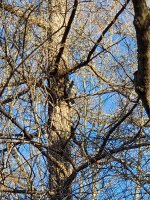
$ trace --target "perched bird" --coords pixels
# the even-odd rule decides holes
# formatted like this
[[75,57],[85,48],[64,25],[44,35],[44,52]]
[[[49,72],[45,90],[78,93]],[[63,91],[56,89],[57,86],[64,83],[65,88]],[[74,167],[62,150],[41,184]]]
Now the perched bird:
[[74,81],[70,80],[67,80],[65,89],[65,93],[66,97],[70,100],[67,100],[72,104],[76,103],[75,102],[74,98],[76,97],[77,93],[76,86],[75,88]]

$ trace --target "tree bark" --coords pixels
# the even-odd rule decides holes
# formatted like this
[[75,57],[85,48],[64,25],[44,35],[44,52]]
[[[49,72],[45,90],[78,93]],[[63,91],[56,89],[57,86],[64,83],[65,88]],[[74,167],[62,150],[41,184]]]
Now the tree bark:
[[136,82],[136,91],[141,99],[144,107],[150,119],[150,9],[147,7],[146,2],[145,0],[132,0],[134,8],[135,13],[134,22],[135,30],[136,30],[138,58],[138,72],[136,72],[138,82]]
[[[54,71],[56,71],[59,73],[48,77],[48,94],[49,98],[48,107],[48,134],[49,144],[48,153],[53,157],[53,161],[51,160],[48,161],[49,177],[49,187],[50,191],[54,191],[54,196],[50,198],[53,200],[60,200],[64,198],[70,200],[71,198],[71,187],[65,186],[64,184],[67,178],[71,175],[72,171],[71,165],[69,161],[70,159],[70,147],[67,141],[70,136],[71,132],[71,123],[70,119],[71,111],[70,105],[65,101],[65,97],[66,77],[59,78],[58,74],[65,70],[64,62],[60,59],[59,65],[55,64],[60,47],[60,45],[64,32],[64,28],[56,34],[50,38],[49,35],[52,35],[53,32],[57,31],[66,19],[63,18],[62,13],[66,13],[65,8],[66,8],[65,1],[61,0],[57,1],[53,0],[54,1],[49,2],[48,8],[49,12],[49,18],[51,26],[48,31],[49,44],[48,45],[48,72],[49,74]],[[65,51],[64,57],[66,53]]]

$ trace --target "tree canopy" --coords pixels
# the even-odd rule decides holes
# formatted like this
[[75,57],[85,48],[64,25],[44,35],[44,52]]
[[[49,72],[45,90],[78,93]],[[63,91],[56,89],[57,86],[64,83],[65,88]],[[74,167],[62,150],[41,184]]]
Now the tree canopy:
[[0,118],[0,199],[7,199],[93,200],[149,199],[150,195],[150,164],[149,159],[150,133],[150,2],[145,0],[64,0],[1,1],[0,6]]

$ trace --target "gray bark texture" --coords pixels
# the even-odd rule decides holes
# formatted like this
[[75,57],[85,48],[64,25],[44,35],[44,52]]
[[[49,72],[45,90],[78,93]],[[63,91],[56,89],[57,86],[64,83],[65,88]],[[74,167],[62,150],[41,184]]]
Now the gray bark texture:
[[[64,65],[64,61],[62,61],[62,56],[66,63],[67,62],[65,58],[68,55],[65,49],[60,56],[60,49],[61,49],[60,45],[62,42],[62,35],[64,35],[65,30],[63,27],[60,32],[50,38],[48,46],[49,50],[49,61],[48,59],[49,67],[49,73],[55,72],[55,74],[51,76],[48,80],[48,86],[49,90],[48,91],[49,97],[48,110],[48,114],[49,118],[47,128],[48,126],[48,132],[49,146],[48,153],[50,158],[48,162],[49,176],[49,189],[54,192],[54,196],[51,197],[51,200],[60,200],[64,198],[67,200],[71,199],[71,187],[64,184],[66,180],[72,173],[72,168],[70,162],[70,151],[69,140],[71,133],[71,123],[70,119],[71,113],[71,109],[69,103],[65,100],[66,96],[65,90],[67,82],[66,81],[67,77],[59,77],[59,74],[63,73],[66,69]],[[64,0],[57,1],[53,0],[49,4],[49,20],[51,25],[49,29],[47,34],[50,35],[54,32],[57,31],[64,22],[64,18],[62,17],[62,13],[65,13],[66,4]],[[67,16],[65,19],[67,24]]]
[[135,13],[134,22],[135,30],[136,30],[138,58],[138,71],[134,73],[135,77],[135,90],[139,96],[139,97],[142,101],[144,107],[150,119],[150,10],[147,5],[145,0],[132,0],[134,8]]

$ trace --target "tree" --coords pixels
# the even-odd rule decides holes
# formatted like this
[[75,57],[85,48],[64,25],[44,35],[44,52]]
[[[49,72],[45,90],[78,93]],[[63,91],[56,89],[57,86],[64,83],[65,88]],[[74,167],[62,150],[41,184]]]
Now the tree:
[[50,199],[54,200],[95,199],[140,199],[149,197],[149,154],[148,150],[150,143],[149,139],[150,95],[150,72],[150,41],[149,26],[150,18],[148,1],[143,0],[123,1],[84,1],[44,0],[39,2],[29,1],[15,1],[10,3],[6,1],[0,3],[1,13],[0,49],[1,53],[0,60],[1,77],[0,82],[0,107],[1,163],[0,186],[1,198],[8,199]]
[[150,29],[149,31],[150,23],[149,21],[150,17],[150,12],[145,1],[135,1],[133,0],[133,4],[135,12],[135,17],[134,22],[136,33],[137,38],[138,54],[138,70],[136,73],[137,78],[136,89],[139,96],[142,100],[143,104],[148,115],[150,118],[150,90],[149,92],[150,78],[149,76],[150,72],[150,60],[149,56],[150,48]]

